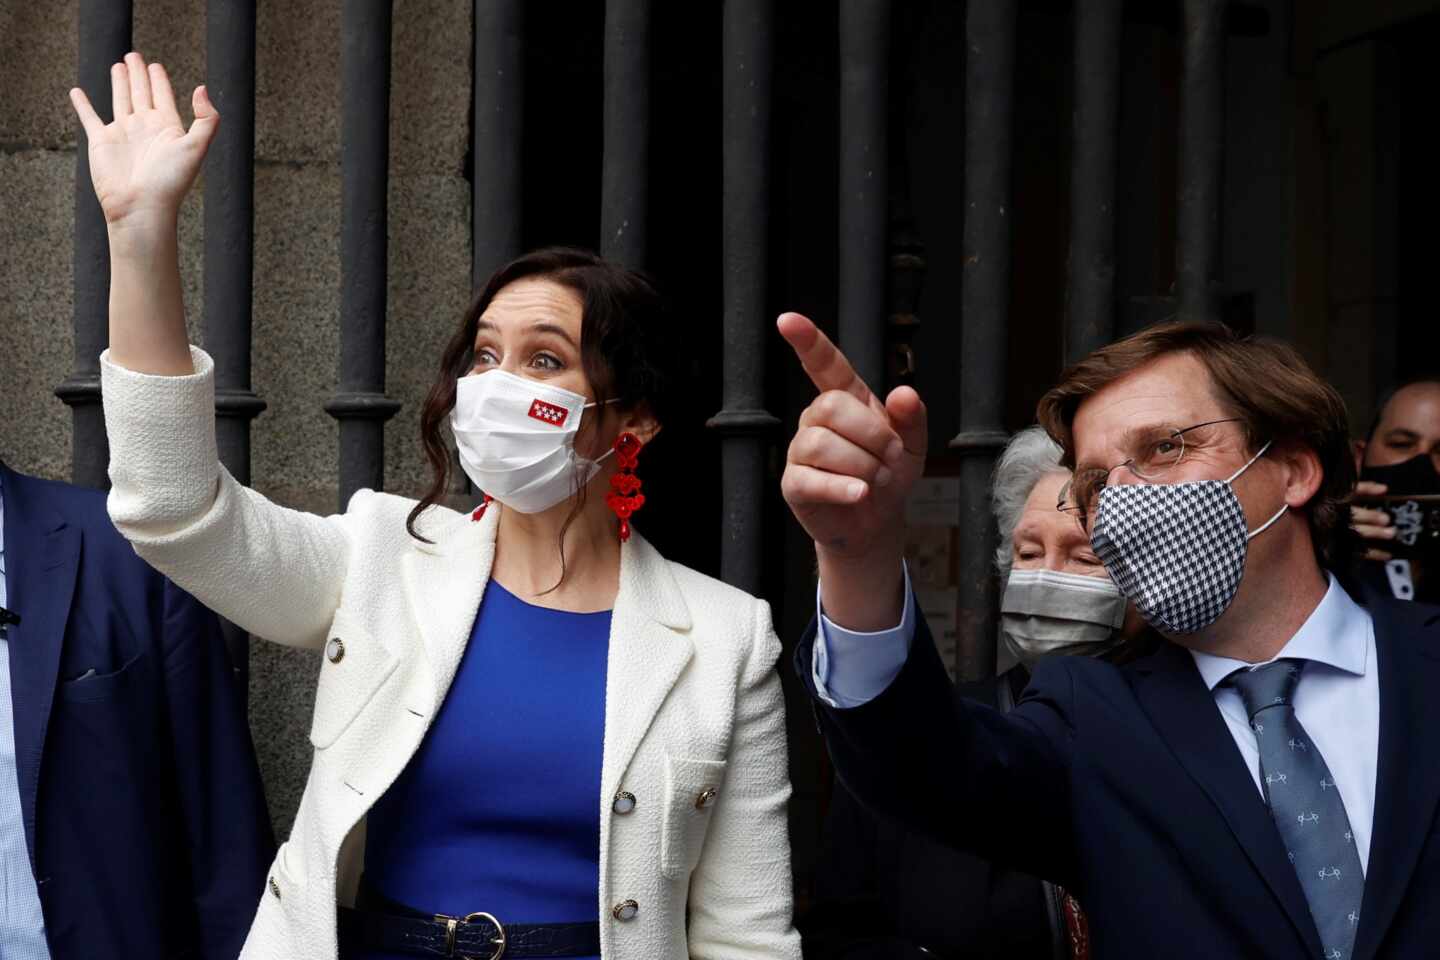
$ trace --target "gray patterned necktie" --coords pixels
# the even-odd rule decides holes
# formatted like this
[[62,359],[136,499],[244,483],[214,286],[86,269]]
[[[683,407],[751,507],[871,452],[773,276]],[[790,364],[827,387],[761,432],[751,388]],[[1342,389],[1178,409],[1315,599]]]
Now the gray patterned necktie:
[[1364,891],[1364,876],[1345,808],[1325,761],[1299,721],[1291,702],[1305,661],[1281,660],[1252,670],[1240,669],[1225,680],[1240,693],[1256,736],[1265,798],[1299,880],[1321,939],[1324,960],[1350,960]]

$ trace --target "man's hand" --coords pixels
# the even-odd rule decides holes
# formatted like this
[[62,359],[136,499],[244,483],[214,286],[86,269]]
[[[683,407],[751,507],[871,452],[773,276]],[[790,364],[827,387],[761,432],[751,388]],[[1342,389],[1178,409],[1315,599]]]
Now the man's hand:
[[[1366,559],[1384,562],[1393,558],[1388,548],[1395,538],[1396,530],[1388,513],[1382,510],[1356,506],[1351,506],[1351,519],[1353,527],[1364,543]],[[1368,481],[1359,481],[1355,488],[1354,497],[1361,500],[1384,495],[1388,490],[1387,485]]]
[[902,551],[905,500],[924,467],[927,435],[925,406],[912,388],[900,387],[881,402],[858,376],[845,357],[811,321],[797,313],[782,314],[776,324],[820,393],[801,415],[798,430],[789,447],[781,490],[795,517],[815,542],[820,571],[823,606],[831,620],[855,632],[892,628],[901,618],[903,603]]

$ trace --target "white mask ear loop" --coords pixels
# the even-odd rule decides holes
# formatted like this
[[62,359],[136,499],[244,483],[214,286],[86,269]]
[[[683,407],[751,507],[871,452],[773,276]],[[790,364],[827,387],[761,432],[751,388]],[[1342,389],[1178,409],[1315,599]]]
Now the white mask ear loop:
[[1247,533],[1247,541],[1253,538],[1267,529],[1281,517],[1288,510],[1288,504],[1282,504],[1281,508],[1268,520],[1254,531]]
[[1230,484],[1253,465],[1268,449],[1273,441],[1268,441],[1254,456],[1228,478],[1224,482]]
[[[1288,504],[1282,504],[1281,508],[1270,518],[1258,528],[1247,533],[1247,541],[1262,533],[1277,521],[1288,510]],[[1273,441],[1268,441],[1253,457],[1226,480],[1227,485],[1231,483],[1243,473],[1261,457],[1268,449]]]

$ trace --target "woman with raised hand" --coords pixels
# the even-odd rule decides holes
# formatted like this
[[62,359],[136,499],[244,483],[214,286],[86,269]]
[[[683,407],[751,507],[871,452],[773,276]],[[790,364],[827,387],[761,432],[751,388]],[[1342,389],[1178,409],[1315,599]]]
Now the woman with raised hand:
[[[214,436],[212,359],[187,341],[177,255],[176,216],[220,121],[202,86],[193,93],[195,121],[185,130],[164,68],[132,53],[111,69],[115,122],[104,125],[79,89],[70,94],[88,137],[92,178],[108,224],[111,254],[110,349],[101,357],[115,523],[141,556],[225,616],[264,639],[323,652],[311,736],[315,757],[291,835],[274,859],[243,958],[403,958],[413,956],[797,959],[785,814],[789,790],[777,642],[765,603],[662,558],[628,523],[643,501],[637,464],[667,416],[675,388],[658,296],[645,278],[579,250],[540,250],[501,268],[475,299],[443,354],[420,421],[434,481],[421,501],[361,490],[343,515],[324,518],[283,508],[237,483],[218,462]],[[441,506],[450,479],[445,430],[452,430],[464,470],[487,497],[472,514]]]

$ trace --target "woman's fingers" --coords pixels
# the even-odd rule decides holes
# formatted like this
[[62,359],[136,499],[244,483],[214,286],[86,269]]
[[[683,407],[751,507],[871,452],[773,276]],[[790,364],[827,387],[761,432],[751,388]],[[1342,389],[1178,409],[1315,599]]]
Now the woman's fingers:
[[196,88],[192,96],[192,103],[195,119],[186,135],[186,139],[194,141],[202,148],[206,147],[217,131],[220,119],[218,112],[210,100],[205,85]]
[[1363,556],[1366,560],[1382,562],[1387,562],[1393,559],[1392,555],[1388,552],[1371,548],[1366,550]]
[[1376,497],[1384,495],[1388,490],[1388,486],[1386,484],[1363,480],[1357,482],[1355,488],[1355,494],[1356,498]]
[[1354,528],[1358,536],[1366,540],[1393,540],[1396,536],[1396,529],[1392,526],[1380,526],[1356,523]]
[[99,139],[103,133],[105,125],[94,109],[87,96],[83,90],[77,87],[70,90],[70,98],[77,115],[81,122],[88,140],[93,142]]
[[125,60],[130,87],[131,105],[133,110],[137,111],[152,109],[153,105],[148,69],[142,56],[137,52],[132,51],[125,56]]
[[112,65],[111,72],[112,111],[114,120],[119,121],[132,112],[131,89],[127,66],[123,62]]
[[150,63],[148,67],[148,75],[154,107],[168,116],[179,122],[179,115],[172,88],[167,72],[161,63]]

